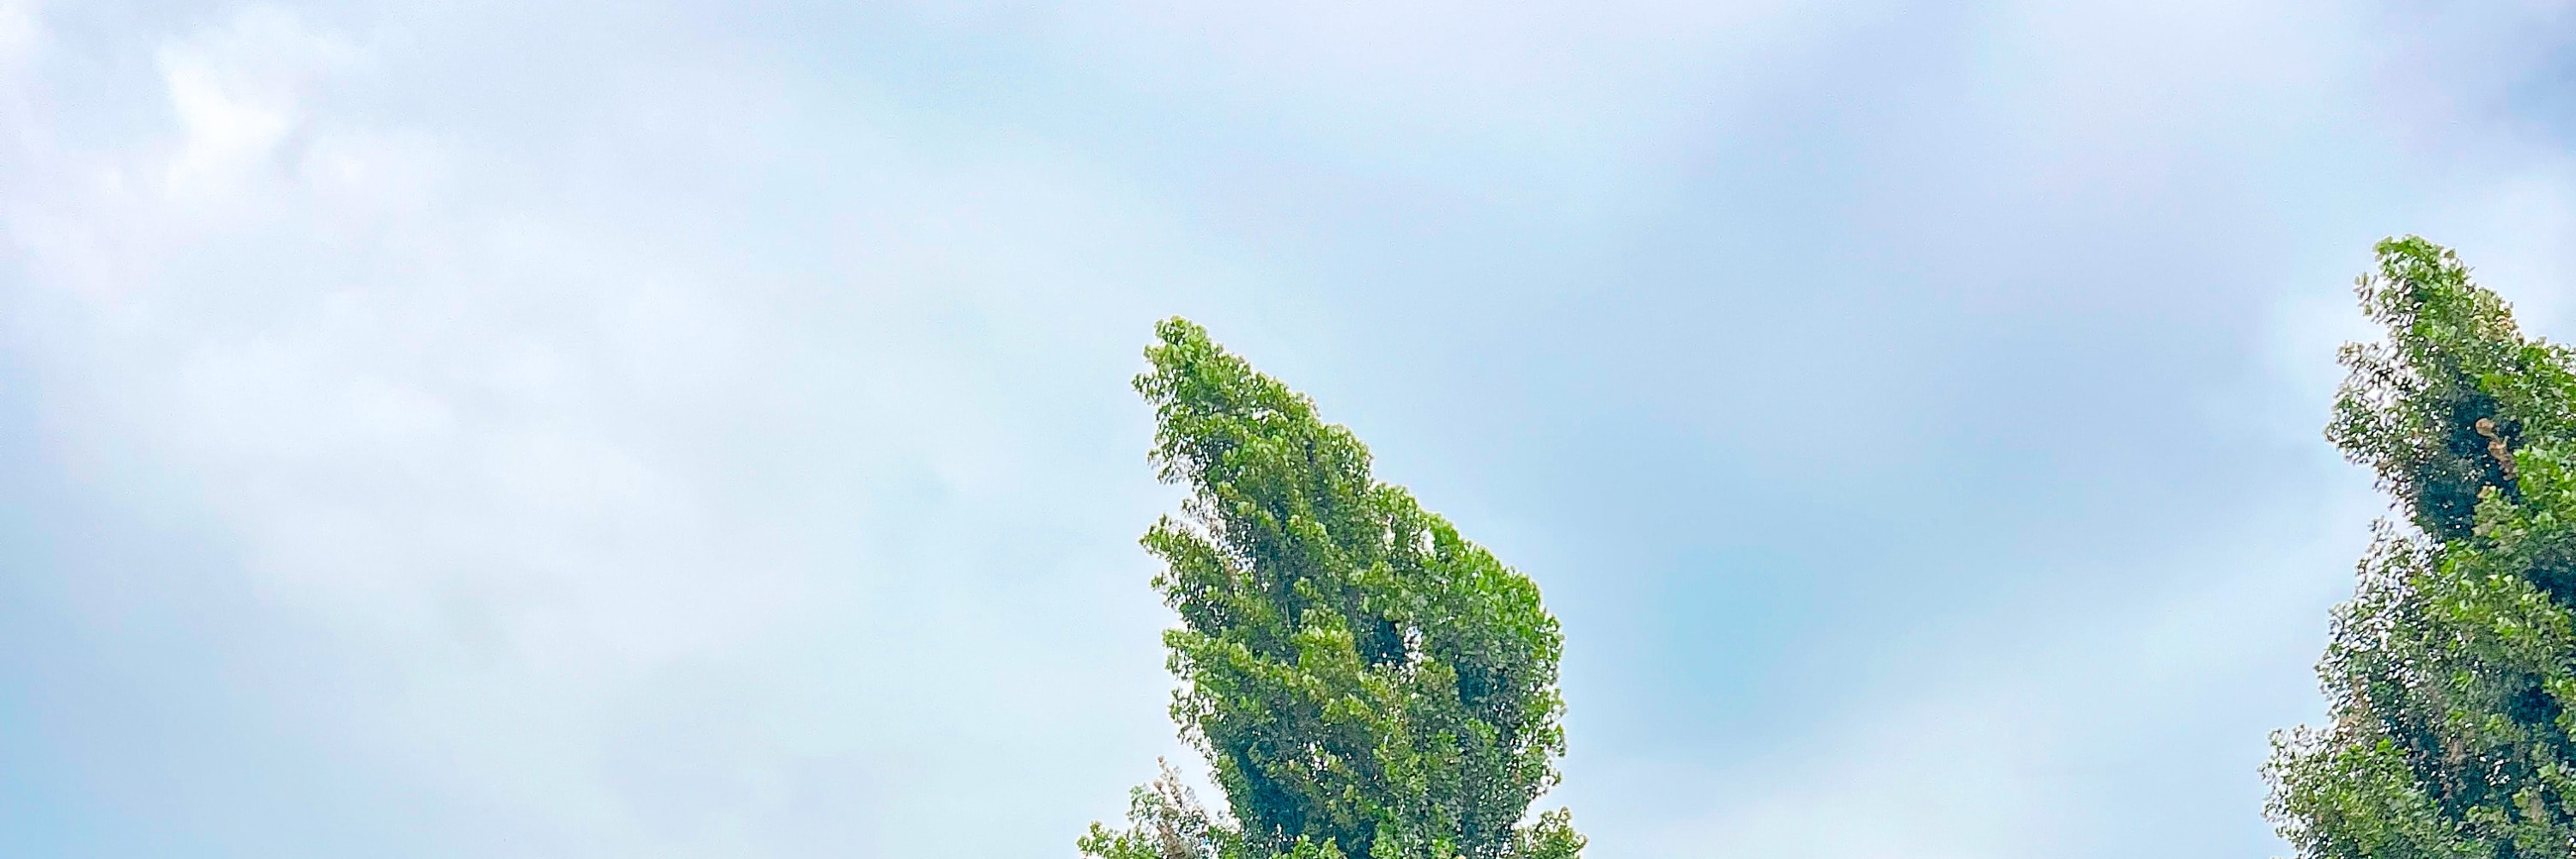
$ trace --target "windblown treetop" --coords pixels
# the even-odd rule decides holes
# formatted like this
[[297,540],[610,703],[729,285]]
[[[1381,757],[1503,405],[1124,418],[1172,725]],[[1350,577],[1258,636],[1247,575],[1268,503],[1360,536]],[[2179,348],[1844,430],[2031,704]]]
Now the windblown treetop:
[[2571,394],[2576,394],[2565,347],[2523,338],[2502,298],[2470,282],[2467,270],[2450,250],[2413,237],[2381,243],[2378,276],[2362,279],[2357,288],[2363,310],[2390,332],[2387,343],[2346,345],[2341,357],[2351,374],[2338,398],[2328,436],[2356,461],[2374,467],[2383,485],[2408,506],[2411,520],[2427,534],[2448,541],[2470,536],[2480,493],[2490,487],[2518,499],[2509,450],[2524,447],[2523,437],[2555,442],[2569,438]]
[[1197,809],[1167,786],[1139,790],[1133,829],[1119,833],[1095,826],[1082,848],[1105,859],[1266,859],[1274,856],[1430,859],[1576,856],[1582,844],[1561,810],[1522,826],[1529,804],[1557,780],[1552,760],[1564,750],[1556,678],[1562,638],[1533,584],[1418,504],[1405,489],[1374,479],[1367,449],[1348,429],[1319,420],[1312,402],[1218,347],[1192,322],[1163,321],[1136,388],[1156,409],[1159,427],[1153,459],[1164,480],[1191,488],[1182,519],[1163,518],[1142,541],[1167,567],[1153,582],[1182,622],[1164,638],[1179,680],[1171,714],[1212,766],[1231,813],[1231,822]]
[[2333,641],[2318,669],[2331,703],[2332,725],[2275,735],[2270,814],[2304,858],[2423,857],[2561,859],[2576,850],[2576,617],[2576,433],[2576,379],[2568,349],[2521,335],[2502,299],[2474,284],[2453,252],[2411,236],[2380,243],[2378,272],[2357,284],[2363,310],[2389,330],[2385,344],[2347,346],[2341,357],[2350,370],[2328,434],[2354,461],[2372,466],[2416,529],[2386,527],[2363,564],[2357,596],[2337,611]]

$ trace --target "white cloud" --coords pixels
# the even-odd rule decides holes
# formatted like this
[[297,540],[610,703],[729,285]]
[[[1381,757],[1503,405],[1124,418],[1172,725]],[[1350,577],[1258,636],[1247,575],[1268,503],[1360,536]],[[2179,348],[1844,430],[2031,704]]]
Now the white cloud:
[[[279,714],[329,732],[315,741],[525,830],[457,835],[469,849],[604,855],[917,850],[923,845],[1069,840],[1069,812],[962,834],[844,823],[851,817],[916,814],[966,790],[1020,802],[1049,783],[983,784],[1003,772],[1091,771],[1108,806],[1125,776],[1096,762],[1161,747],[1149,597],[1097,606],[1096,588],[1137,581],[1129,541],[1154,502],[1128,421],[1046,420],[1046,406],[1129,399],[1118,385],[1152,311],[1102,287],[1100,271],[1172,277],[1121,262],[1160,228],[1107,185],[1034,149],[938,155],[884,115],[859,118],[890,138],[836,215],[858,223],[814,236],[842,257],[784,273],[734,256],[741,235],[809,230],[791,212],[691,237],[627,218],[632,203],[674,212],[702,202],[639,173],[668,141],[636,138],[618,170],[643,179],[624,202],[476,198],[465,178],[511,172],[506,128],[405,125],[399,115],[333,108],[417,67],[388,67],[369,43],[273,7],[254,7],[158,46],[159,92],[97,91],[35,108],[3,222],[27,278],[8,289],[11,347],[56,393],[41,405],[70,467],[116,503],[215,522],[281,624],[318,626],[375,680],[340,712]],[[73,104],[156,97],[167,122],[127,136],[63,143]],[[1133,626],[1121,656],[1140,686],[1114,699],[1087,696],[1103,653],[1058,651],[1057,638]],[[1047,511],[1106,458],[1131,480],[1079,511]],[[1002,361],[964,360],[924,319],[990,333]],[[1029,402],[1020,385],[1062,386],[1067,375],[1101,384]],[[1022,723],[1048,699],[1073,701],[1049,726]],[[1020,365],[1072,343],[1079,364]],[[65,84],[40,62],[20,90]],[[1112,446],[1066,452],[1067,430]],[[1014,527],[1019,545],[992,543],[995,527]],[[1067,275],[1068,258],[1111,263]],[[1047,516],[1087,526],[1025,527]]]
[[224,30],[201,34],[190,42],[163,48],[158,57],[183,137],[179,152],[169,163],[165,178],[173,195],[219,193],[217,188],[237,181],[281,154],[278,150],[308,119],[303,115],[305,91],[316,79],[353,60],[358,51],[336,35],[306,31],[290,14],[268,7],[255,7]]

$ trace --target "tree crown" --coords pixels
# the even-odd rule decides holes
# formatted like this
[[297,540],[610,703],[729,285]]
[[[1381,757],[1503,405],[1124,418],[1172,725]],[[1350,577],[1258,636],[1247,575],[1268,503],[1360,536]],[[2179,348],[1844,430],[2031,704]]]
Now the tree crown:
[[2576,848],[2576,710],[2576,542],[2576,424],[2569,409],[2576,386],[2567,349],[2522,335],[2501,298],[2475,284],[2453,252],[2417,237],[2380,242],[2377,270],[2356,284],[2363,310],[2388,330],[2386,342],[2345,346],[2341,358],[2350,371],[2327,433],[2354,461],[2372,467],[2413,528],[2385,524],[2363,564],[2356,596],[2336,611],[2333,640],[2319,668],[2334,720],[2328,727],[2275,734],[2269,813],[2305,858],[2474,857],[2481,859],[2564,857]]
[[1565,747],[1556,674],[1563,641],[1534,584],[1419,505],[1405,489],[1374,479],[1368,450],[1347,428],[1321,421],[1311,401],[1217,346],[1199,326],[1178,318],[1162,322],[1135,387],[1155,409],[1158,427],[1152,459],[1163,479],[1191,490],[1180,517],[1163,517],[1142,540],[1165,567],[1153,582],[1182,623],[1164,635],[1171,669],[1182,682],[1171,709],[1184,734],[1211,763],[1231,814],[1226,836],[1205,841],[1212,855],[1234,849],[1247,856],[1450,857],[1573,857],[1582,844],[1560,811],[1520,826],[1529,804],[1557,780],[1552,761]]

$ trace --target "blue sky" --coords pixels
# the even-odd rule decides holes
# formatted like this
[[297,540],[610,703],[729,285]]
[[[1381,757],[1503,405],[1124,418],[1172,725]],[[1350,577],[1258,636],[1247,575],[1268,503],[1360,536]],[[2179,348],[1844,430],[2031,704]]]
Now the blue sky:
[[2274,855],[2257,774],[2268,732],[2321,714],[2309,669],[2381,502],[2319,437],[2340,341],[2367,336],[2347,293],[2377,237],[2413,231],[2456,245],[2541,333],[2568,333],[2576,210],[2565,4],[1552,3],[1190,4],[181,3],[0,1],[0,852],[15,856],[1054,856],[1173,755],[1155,602],[1135,536],[1177,497],[1144,464],[1150,417],[1125,386],[1155,318],[1187,314],[1370,441],[1383,471],[1540,582],[1565,627],[1571,751],[1560,790],[1599,856],[1974,857]]

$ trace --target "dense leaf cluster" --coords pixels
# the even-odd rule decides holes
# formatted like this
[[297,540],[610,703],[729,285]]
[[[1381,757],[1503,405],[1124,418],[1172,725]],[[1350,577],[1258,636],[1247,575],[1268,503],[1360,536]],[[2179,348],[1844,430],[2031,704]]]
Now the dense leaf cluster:
[[1161,324],[1136,388],[1157,410],[1155,459],[1162,478],[1192,490],[1181,518],[1165,517],[1142,540],[1166,566],[1154,583],[1182,623],[1165,634],[1170,669],[1182,680],[1171,713],[1211,765],[1231,814],[1202,810],[1169,777],[1137,792],[1127,831],[1096,827],[1081,848],[1100,859],[1262,859],[1270,857],[1377,859],[1572,859],[1583,843],[1559,811],[1522,824],[1530,803],[1554,783],[1564,740],[1556,682],[1562,639],[1534,584],[1418,504],[1404,488],[1375,480],[1367,448],[1345,428],[1321,421],[1311,401],[1226,352],[1193,323],[1174,318]]
[[2270,814],[2303,856],[2321,859],[2420,857],[2531,859],[2576,855],[2576,603],[2576,365],[2568,349],[2521,335],[2502,300],[2471,282],[2466,267],[2448,250],[2413,237],[2380,243],[2378,270],[2357,285],[2364,310],[2389,330],[2386,343],[2348,346],[2342,356],[2350,371],[2328,435],[2355,461],[2372,467],[2414,526],[2385,525],[2365,561],[2355,599],[2338,609],[2332,643],[2318,670],[2331,701],[2332,724],[2275,735]]

